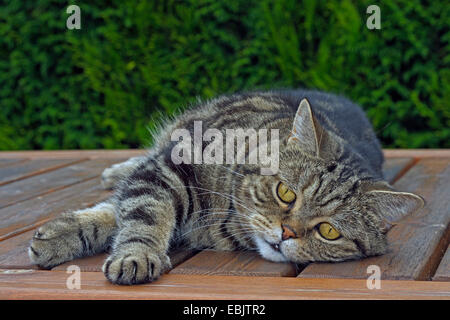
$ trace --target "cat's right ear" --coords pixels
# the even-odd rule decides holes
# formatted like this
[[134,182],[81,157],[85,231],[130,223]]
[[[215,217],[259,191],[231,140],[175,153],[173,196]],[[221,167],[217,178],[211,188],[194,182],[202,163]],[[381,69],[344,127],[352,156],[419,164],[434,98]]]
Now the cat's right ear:
[[408,192],[402,192],[394,190],[387,182],[378,182],[373,184],[370,188],[367,188],[366,192],[372,196],[373,205],[388,225],[393,225],[407,215],[425,206],[425,200],[421,197],[415,194]]
[[314,116],[309,102],[305,97],[300,103],[293,122],[291,133],[288,139],[288,144],[294,143],[300,146],[302,150],[314,156],[325,158],[326,156],[329,143],[329,138],[325,131],[322,128]]

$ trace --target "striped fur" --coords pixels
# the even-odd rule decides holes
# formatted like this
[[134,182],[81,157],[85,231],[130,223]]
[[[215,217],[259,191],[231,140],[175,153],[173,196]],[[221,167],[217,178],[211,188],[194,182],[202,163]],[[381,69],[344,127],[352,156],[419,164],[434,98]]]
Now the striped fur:
[[[389,217],[399,219],[414,208],[420,198],[412,194],[396,193],[383,179],[381,170],[383,158],[380,146],[370,125],[360,108],[344,98],[316,91],[296,90],[297,91],[256,92],[224,96],[207,102],[185,112],[166,124],[154,139],[155,143],[146,156],[134,158],[105,170],[101,179],[105,187],[115,187],[114,197],[95,207],[67,214],[39,228],[30,245],[29,254],[33,262],[47,268],[75,258],[105,251],[109,246],[111,253],[103,267],[106,278],[116,284],[134,284],[152,281],[170,267],[169,251],[175,247],[208,248],[219,250],[258,250],[266,259],[302,263],[317,261],[340,261],[385,253],[387,246],[385,234],[387,229],[385,210],[391,211]],[[171,141],[171,133],[178,128],[187,129],[193,134],[193,122],[202,120],[204,129],[216,128],[225,134],[225,129],[279,129],[281,141],[280,150],[280,171],[274,176],[260,176],[260,166],[247,164],[236,165],[174,164],[171,159],[171,152],[176,142]],[[274,189],[281,180],[298,195],[294,204],[287,206],[280,202]],[[317,233],[318,224],[326,221],[336,227],[343,236],[334,241],[326,240]],[[282,241],[283,225],[287,225],[295,236]]]

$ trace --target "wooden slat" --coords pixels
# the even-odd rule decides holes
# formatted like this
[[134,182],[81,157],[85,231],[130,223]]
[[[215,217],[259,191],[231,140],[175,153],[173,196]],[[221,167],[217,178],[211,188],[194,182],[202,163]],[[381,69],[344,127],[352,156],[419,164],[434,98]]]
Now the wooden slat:
[[35,231],[34,229],[28,231],[8,239],[0,242],[0,268],[11,269],[38,269],[38,267],[31,264],[29,257],[27,252],[30,241]]
[[201,252],[172,270],[170,274],[181,274],[230,275],[270,277],[292,276],[296,276],[296,265],[289,263],[277,263],[271,262],[262,258],[255,252],[244,251],[238,252],[218,252],[207,250]]
[[61,213],[67,211],[86,208],[108,197],[111,193],[102,189],[97,179],[91,179],[68,188],[17,204],[0,210],[0,216],[3,218],[0,221],[0,232],[1,230],[0,243],[0,268],[37,268],[29,262],[27,250],[31,239],[37,227],[50,219],[55,217]]
[[[102,272],[102,266],[104,262],[108,255],[107,253],[103,253],[94,256],[76,259],[52,268],[52,271],[65,271],[71,265],[77,265],[82,272]],[[181,251],[176,251],[170,254],[171,263],[173,267],[178,265],[187,259],[193,256],[197,252],[193,250],[183,250]],[[4,268],[1,265],[0,263],[0,268]]]
[[0,168],[2,168],[11,165],[13,165],[29,160],[24,158],[20,158],[2,159],[0,156]]
[[[31,263],[28,256],[28,247],[31,239],[36,229],[32,229],[28,231],[8,239],[0,242],[0,269],[37,269],[39,268]],[[101,272],[101,267],[107,254],[106,253],[74,260],[53,268],[53,270],[65,271],[69,265],[78,265],[82,271]],[[169,254],[170,255],[172,266],[175,267],[197,253],[197,251],[191,250],[177,250]]]
[[53,170],[72,164],[83,161],[80,159],[35,159],[37,160],[30,161],[30,160],[21,162],[4,167],[0,167],[0,186],[9,183],[36,175]]
[[383,173],[385,180],[391,183],[392,183],[397,180],[405,173],[410,169],[415,162],[416,161],[412,158],[395,158],[391,159],[386,159],[386,160],[383,167]]
[[18,202],[23,201],[58,190],[71,185],[99,176],[103,170],[112,164],[121,161],[117,159],[101,159],[97,160],[91,160],[72,165],[55,170],[26,179],[17,181],[0,187],[0,209]]
[[14,159],[18,158],[37,159],[51,159],[78,158],[101,159],[127,158],[143,155],[148,151],[144,149],[125,149],[123,150],[74,150],[42,151],[0,151],[0,159]]
[[407,157],[419,159],[432,158],[450,158],[450,149],[384,149],[383,151],[386,158],[402,158]]
[[448,231],[447,227],[450,219],[450,199],[449,195],[450,185],[450,167],[447,159],[425,159],[420,161],[403,176],[395,185],[397,189],[405,191],[415,192],[423,196],[427,201],[426,207],[404,219],[387,234],[391,247],[390,252],[380,257],[373,257],[357,261],[332,264],[333,263],[318,263],[309,265],[300,273],[298,277],[311,278],[321,277],[328,278],[366,278],[368,265],[378,265],[381,270],[383,279],[411,279],[428,280],[434,272],[440,259],[442,249],[448,246]]
[[93,256],[75,259],[52,268],[52,271],[66,271],[69,266],[74,265],[78,266],[82,272],[102,272],[102,266],[104,262],[108,255],[107,253],[104,253]]
[[450,281],[450,247],[448,247],[444,256],[441,261],[437,270],[432,280],[435,281]]
[[81,272],[81,288],[69,290],[66,286],[67,279],[71,275],[61,271],[6,270],[0,270],[0,299],[189,299],[233,299],[237,300],[294,299],[450,299],[450,291],[447,283],[430,281],[426,282],[418,281],[382,281],[380,289],[371,290],[367,289],[365,280],[350,279],[308,279],[275,277],[206,276],[166,274],[153,283],[136,286],[119,286],[108,283],[101,272]]
[[34,198],[0,209],[0,241],[13,235],[41,224],[45,221],[63,212],[85,208],[108,197],[112,193],[103,189],[100,184],[100,179],[94,178],[68,187],[63,189]]
[[[36,265],[31,264],[28,255],[28,249],[29,243],[36,229],[33,229],[6,240],[0,243],[0,269],[39,269]],[[104,253],[89,257],[81,258],[73,260],[55,267],[51,270],[60,271],[65,271],[69,265],[76,265],[80,267],[81,271],[86,272],[101,272],[101,268],[108,253]],[[197,253],[195,250],[177,250],[169,254],[173,268],[177,266]]]

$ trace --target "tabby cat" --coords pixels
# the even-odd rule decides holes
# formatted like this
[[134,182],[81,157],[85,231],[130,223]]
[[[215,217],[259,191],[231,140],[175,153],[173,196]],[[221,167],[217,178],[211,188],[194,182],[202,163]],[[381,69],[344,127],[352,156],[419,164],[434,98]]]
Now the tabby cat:
[[[88,209],[64,214],[40,227],[32,239],[28,252],[32,262],[44,268],[49,268],[75,258],[99,253],[110,249],[110,254],[102,268],[107,280],[117,284],[135,284],[153,281],[171,266],[168,251],[179,246],[200,249],[207,248],[219,250],[257,250],[264,258],[274,261],[289,261],[301,264],[318,261],[334,262],[383,254],[387,251],[386,231],[399,219],[423,205],[422,198],[411,193],[395,191],[382,177],[383,153],[370,124],[359,107],[343,97],[317,91],[303,90],[286,90],[282,91],[252,92],[219,97],[188,110],[167,123],[154,138],[155,143],[146,156],[133,158],[104,170],[102,177],[104,186],[115,189],[114,195],[108,200]],[[279,171],[273,175],[261,175],[258,164],[175,164],[172,160],[172,151],[177,142],[171,140],[171,133],[179,128],[193,132],[194,121],[202,121],[203,129],[215,128],[225,133],[227,128],[279,129]],[[203,149],[209,144],[203,141]]]

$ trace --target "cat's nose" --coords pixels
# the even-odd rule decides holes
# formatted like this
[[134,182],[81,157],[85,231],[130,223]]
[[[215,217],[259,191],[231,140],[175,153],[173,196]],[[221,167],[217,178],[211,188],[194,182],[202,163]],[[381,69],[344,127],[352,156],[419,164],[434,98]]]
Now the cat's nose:
[[291,238],[297,238],[297,235],[293,229],[289,225],[283,224],[282,225],[282,239],[283,241]]

